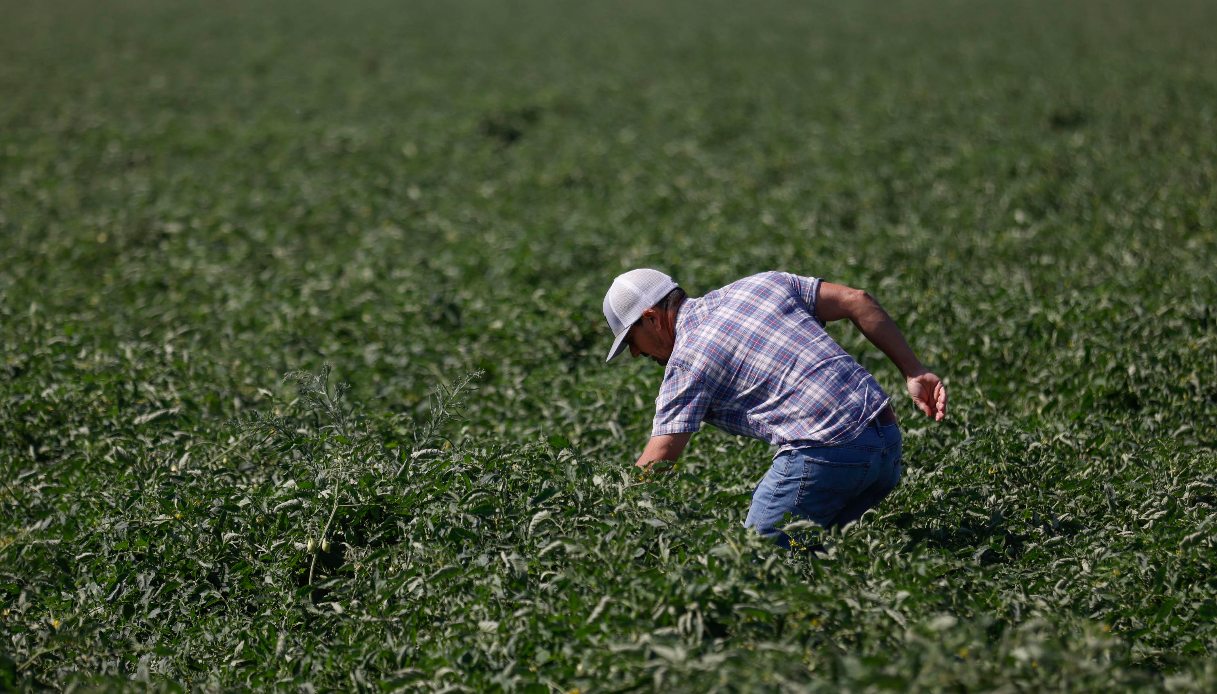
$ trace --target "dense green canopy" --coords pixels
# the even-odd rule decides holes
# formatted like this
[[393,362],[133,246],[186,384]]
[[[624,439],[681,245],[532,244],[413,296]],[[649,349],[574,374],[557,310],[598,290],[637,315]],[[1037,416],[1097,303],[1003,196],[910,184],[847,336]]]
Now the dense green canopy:
[[[613,2],[122,2],[7,3],[0,26],[0,688],[122,687],[130,677],[162,687],[573,691],[961,689],[1217,689],[1217,321],[1217,42],[1217,6],[1208,2]],[[918,418],[904,397],[899,374],[847,324],[831,329],[896,399],[905,431],[905,481],[875,512],[825,542],[821,557],[777,550],[741,527],[751,492],[770,460],[766,447],[705,429],[673,475],[641,480],[630,466],[646,439],[660,372],[650,363],[603,364],[609,338],[599,307],[612,276],[636,265],[663,268],[695,296],[757,270],[784,269],[870,290],[894,316],[924,361],[950,382],[951,417],[937,427]]]

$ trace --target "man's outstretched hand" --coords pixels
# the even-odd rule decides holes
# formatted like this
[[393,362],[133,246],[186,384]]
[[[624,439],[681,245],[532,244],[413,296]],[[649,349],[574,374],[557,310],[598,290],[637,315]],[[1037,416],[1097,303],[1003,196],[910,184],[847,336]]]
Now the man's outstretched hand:
[[677,469],[677,461],[655,460],[644,465],[640,464],[636,464],[642,479],[653,479],[661,475],[666,476],[671,474]]
[[667,461],[669,467],[677,461],[692,436],[692,432],[654,436],[649,439],[642,454],[636,461],[635,465],[645,471],[654,471],[653,467],[657,465],[657,461]]
[[919,375],[907,378],[906,383],[908,391],[917,407],[927,416],[932,418],[936,421],[941,421],[945,418],[947,409],[947,391],[940,378],[931,372],[926,372]]

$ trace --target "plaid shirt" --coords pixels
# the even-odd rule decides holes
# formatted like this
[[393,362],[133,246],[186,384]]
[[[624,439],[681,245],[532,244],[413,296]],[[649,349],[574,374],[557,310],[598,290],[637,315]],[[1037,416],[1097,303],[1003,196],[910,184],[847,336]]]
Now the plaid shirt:
[[686,299],[677,316],[675,341],[657,400],[652,436],[698,431],[703,421],[733,433],[767,441],[783,450],[814,445],[832,445],[853,440],[890,400],[873,377],[826,333],[815,311],[821,280],[779,272],[768,272],[744,278],[700,298]]

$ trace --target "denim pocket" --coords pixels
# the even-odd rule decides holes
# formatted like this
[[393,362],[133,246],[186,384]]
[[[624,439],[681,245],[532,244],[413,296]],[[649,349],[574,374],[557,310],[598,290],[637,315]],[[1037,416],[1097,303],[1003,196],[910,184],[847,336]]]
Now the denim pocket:
[[861,490],[865,483],[871,467],[870,461],[866,460],[855,462],[832,462],[812,459],[808,459],[805,464],[800,493],[800,501],[810,493],[821,492],[849,495],[854,494]]
[[849,462],[836,462],[809,458],[805,460],[803,479],[799,489],[796,505],[800,514],[827,528],[838,515],[842,509],[864,490],[873,467],[867,460]]

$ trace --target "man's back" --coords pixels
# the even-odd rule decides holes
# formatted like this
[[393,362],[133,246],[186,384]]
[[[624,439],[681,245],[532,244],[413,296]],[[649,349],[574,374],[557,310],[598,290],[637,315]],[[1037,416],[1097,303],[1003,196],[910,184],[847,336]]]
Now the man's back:
[[686,299],[677,318],[676,340],[659,395],[653,435],[694,431],[702,419],[732,432],[765,440],[784,449],[804,445],[824,445],[852,439],[889,400],[875,380],[825,332],[814,311],[820,280],[778,272],[769,272],[747,277],[697,299]]

